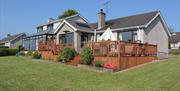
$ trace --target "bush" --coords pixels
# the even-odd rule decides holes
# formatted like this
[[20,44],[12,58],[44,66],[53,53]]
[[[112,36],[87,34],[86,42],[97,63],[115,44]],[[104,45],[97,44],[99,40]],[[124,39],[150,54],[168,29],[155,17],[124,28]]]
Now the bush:
[[36,51],[32,54],[32,58],[35,59],[40,59],[41,58],[41,54],[37,51]]
[[102,61],[95,61],[95,66],[98,67],[102,67],[103,65]]
[[24,50],[24,47],[21,45],[17,45],[16,48],[20,51]]
[[63,62],[69,62],[75,55],[76,54],[75,51],[70,48],[64,48],[62,52],[60,54],[59,52],[58,59],[56,60]]
[[16,56],[25,56],[25,52],[23,51],[21,51],[17,53]]
[[91,64],[94,57],[93,56],[91,49],[88,47],[84,47],[86,48],[83,48],[80,54],[80,60],[81,64],[91,65],[89,64]]
[[171,49],[170,54],[176,55],[180,55],[180,50],[172,50]]
[[8,49],[9,51],[8,55],[15,55],[20,51],[17,49]]
[[32,51],[28,51],[26,54],[26,56],[32,56],[33,52]]
[[10,47],[0,45],[0,48],[8,48]]
[[0,56],[7,56],[12,55],[16,55],[17,52],[18,54],[18,49],[14,49],[4,48],[0,48]]
[[0,48],[0,56],[8,56],[9,52],[7,48]]

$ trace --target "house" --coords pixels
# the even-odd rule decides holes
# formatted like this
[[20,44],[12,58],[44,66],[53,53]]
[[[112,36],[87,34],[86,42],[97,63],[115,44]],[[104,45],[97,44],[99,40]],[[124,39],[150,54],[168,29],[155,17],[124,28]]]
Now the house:
[[17,46],[18,45],[22,45],[22,43],[23,45],[22,40],[26,35],[25,33],[18,33],[20,34],[11,35],[9,34],[4,38],[0,40],[0,45],[5,46],[12,48]]
[[180,49],[180,32],[176,32],[173,34],[172,35],[171,48],[172,49]]
[[48,23],[40,25],[39,24],[36,28],[37,33],[31,35],[24,38],[24,40],[26,44],[25,48],[32,50],[38,50],[38,42],[41,41],[48,41],[49,39],[53,39],[56,43],[57,44],[73,44],[75,50],[78,52],[81,50],[83,41],[84,42],[95,41],[99,41],[97,40],[107,28],[111,28],[112,31],[117,40],[126,41],[138,42],[145,43],[154,44],[158,46],[158,57],[163,58],[168,56],[168,42],[170,35],[167,25],[160,12],[158,11],[151,12],[140,14],[124,17],[108,20],[104,19],[106,18],[106,14],[102,11],[102,8],[98,14],[98,22],[94,23],[88,23],[90,22],[79,14],[74,15],[66,18],[64,19],[56,19],[58,20],[52,19],[48,19]]

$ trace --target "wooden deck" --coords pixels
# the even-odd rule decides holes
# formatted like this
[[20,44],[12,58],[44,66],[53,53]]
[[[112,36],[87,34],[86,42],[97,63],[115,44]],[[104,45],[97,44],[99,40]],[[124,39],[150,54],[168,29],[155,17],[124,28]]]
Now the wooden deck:
[[157,45],[148,44],[138,43],[131,42],[119,41],[108,41],[104,42],[93,42],[83,43],[84,47],[90,47],[92,50],[95,57],[94,61],[102,61],[104,63],[110,63],[114,65],[116,70],[117,69],[120,70],[135,66],[141,64],[153,61],[153,60],[157,60]]
[[[141,64],[153,61],[153,60],[157,60],[157,45],[147,44],[131,42],[119,41],[106,41],[104,42],[94,42],[82,43],[82,47],[89,47],[92,49],[94,57],[94,62],[97,61],[102,61],[104,64],[109,63],[113,64],[114,65],[116,70],[120,70],[128,68]],[[45,58],[52,59],[56,56],[53,55],[57,55],[60,52],[66,47],[74,49],[74,48],[73,44],[65,44],[67,45],[62,44],[58,44],[58,46],[55,42],[51,41],[49,41],[45,43],[41,42],[39,44],[39,51],[42,52],[43,56],[41,57]],[[76,60],[75,62],[69,64],[77,65],[79,63],[77,60],[80,60],[79,56],[78,58],[75,58]],[[49,53],[47,51],[51,52],[51,54],[47,54]]]

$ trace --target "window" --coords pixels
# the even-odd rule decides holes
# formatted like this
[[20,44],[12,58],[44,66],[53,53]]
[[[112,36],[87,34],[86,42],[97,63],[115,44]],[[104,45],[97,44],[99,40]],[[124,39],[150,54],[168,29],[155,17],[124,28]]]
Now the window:
[[39,32],[43,31],[43,27],[38,27],[37,30],[37,32]]
[[119,39],[123,41],[136,41],[137,39],[137,32],[135,31],[129,31],[127,32],[120,32],[119,35]]
[[51,25],[47,25],[47,30],[53,30],[53,24],[49,24]]
[[137,41],[138,40],[137,35],[137,31],[133,31],[133,41]]
[[121,33],[122,37],[122,40],[125,41],[132,41],[133,36],[132,38],[132,32],[123,32]]
[[59,37],[59,43],[62,44],[73,43],[74,39],[74,33],[68,33],[64,34],[60,34]]

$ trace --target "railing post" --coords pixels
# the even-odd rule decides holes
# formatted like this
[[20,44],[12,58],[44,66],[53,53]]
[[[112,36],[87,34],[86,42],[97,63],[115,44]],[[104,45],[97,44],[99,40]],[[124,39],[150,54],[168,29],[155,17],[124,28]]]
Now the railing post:
[[118,55],[118,60],[119,68],[121,71],[121,54],[120,50],[121,52],[120,47],[120,41],[117,41],[117,45],[118,53],[117,51]]

